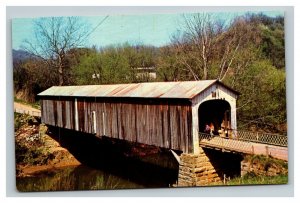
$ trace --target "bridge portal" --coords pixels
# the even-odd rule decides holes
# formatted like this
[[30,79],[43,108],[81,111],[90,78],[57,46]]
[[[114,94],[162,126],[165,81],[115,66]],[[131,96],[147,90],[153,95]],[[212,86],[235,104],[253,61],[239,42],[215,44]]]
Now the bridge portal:
[[224,136],[230,134],[228,131],[231,131],[231,108],[229,103],[225,100],[218,99],[216,100],[210,100],[206,101],[201,104],[200,105],[198,110],[199,124],[199,132],[205,132],[206,125],[213,125],[214,127],[213,132],[211,133],[215,134],[224,133]]

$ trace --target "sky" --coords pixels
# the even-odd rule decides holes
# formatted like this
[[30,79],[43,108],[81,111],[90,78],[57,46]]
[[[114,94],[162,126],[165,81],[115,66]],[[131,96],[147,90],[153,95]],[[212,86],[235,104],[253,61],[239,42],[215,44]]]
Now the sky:
[[[87,48],[94,45],[99,48],[111,45],[118,45],[126,43],[133,44],[139,44],[150,45],[158,47],[170,43],[170,37],[178,31],[176,30],[182,30],[182,14],[161,14],[157,15],[118,15],[108,16],[101,25],[94,30],[89,37],[86,43]],[[20,49],[25,40],[34,41],[34,18],[17,18],[12,20],[12,45],[13,49]],[[79,17],[85,22],[93,28],[95,28],[106,16],[94,16],[92,17]],[[218,12],[219,13],[212,13],[218,18],[228,21],[239,15],[245,14],[247,12],[236,12],[232,13]],[[283,11],[269,11],[265,12],[261,12],[272,17],[280,15],[280,16],[284,16]]]

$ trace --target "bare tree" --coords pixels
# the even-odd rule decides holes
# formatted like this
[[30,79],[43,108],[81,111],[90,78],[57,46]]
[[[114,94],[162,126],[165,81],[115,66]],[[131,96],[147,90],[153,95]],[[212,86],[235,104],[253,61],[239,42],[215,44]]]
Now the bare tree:
[[229,23],[225,24],[225,22],[215,18],[212,14],[204,13],[197,13],[199,14],[187,15],[184,16],[184,32],[180,35],[173,37],[173,42],[176,48],[181,55],[178,59],[191,73],[194,77],[195,80],[203,79],[205,80],[209,78],[209,74],[211,71],[213,61],[218,61],[218,74],[217,78],[220,80],[224,79],[230,68],[238,50],[241,38],[237,30],[230,30],[228,27]]
[[78,17],[53,17],[51,18],[40,18],[34,21],[34,28],[35,38],[30,40],[25,40],[25,50],[29,52],[35,56],[40,58],[44,60],[47,64],[54,68],[58,73],[58,77],[59,85],[64,85],[64,73],[66,66],[66,53],[73,48],[79,47],[83,46],[90,32],[89,26]]

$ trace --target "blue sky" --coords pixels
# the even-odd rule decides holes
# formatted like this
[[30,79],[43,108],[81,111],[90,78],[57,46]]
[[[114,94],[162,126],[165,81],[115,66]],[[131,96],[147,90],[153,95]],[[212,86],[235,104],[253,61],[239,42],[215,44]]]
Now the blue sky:
[[[102,47],[110,45],[115,45],[127,43],[132,44],[136,44],[138,43],[147,45],[160,46],[168,44],[170,42],[170,38],[177,30],[182,28],[182,14],[161,14],[157,15],[119,15],[109,16],[89,37],[86,46],[96,45],[96,47]],[[33,40],[34,36],[33,29],[33,18],[19,18],[13,19],[12,26],[12,41],[13,49],[20,49],[25,39],[26,40]],[[214,13],[214,16],[226,20],[230,20],[236,16],[245,14],[245,12],[238,12],[230,13],[221,12],[217,13]],[[95,16],[93,17],[81,17],[83,21],[86,21],[93,28],[106,17],[104,16]],[[280,15],[283,17],[284,13],[280,11],[270,11],[262,13],[272,17]]]

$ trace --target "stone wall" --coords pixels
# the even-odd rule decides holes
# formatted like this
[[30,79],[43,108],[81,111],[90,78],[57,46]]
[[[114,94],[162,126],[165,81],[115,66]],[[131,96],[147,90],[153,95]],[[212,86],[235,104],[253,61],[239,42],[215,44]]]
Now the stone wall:
[[177,187],[194,186],[203,186],[215,183],[221,182],[224,178],[240,176],[241,172],[241,164],[242,156],[238,154],[230,153],[214,150],[200,148],[198,154],[181,154],[180,159],[178,182]]

